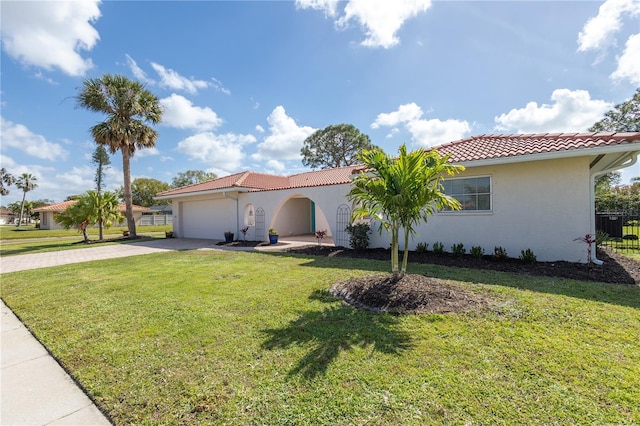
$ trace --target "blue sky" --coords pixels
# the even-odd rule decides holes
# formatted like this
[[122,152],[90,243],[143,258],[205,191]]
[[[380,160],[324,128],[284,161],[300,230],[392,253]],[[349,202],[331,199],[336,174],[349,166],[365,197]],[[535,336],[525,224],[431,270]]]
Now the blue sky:
[[[137,152],[132,162],[132,178],[145,177],[169,182],[180,172],[192,169],[210,170],[221,176],[245,170],[287,175],[304,171],[299,153],[304,139],[317,129],[340,123],[352,123],[390,154],[405,142],[412,148],[437,145],[472,135],[495,133],[583,132],[615,105],[631,97],[640,83],[640,0],[506,2],[404,0],[195,1],[191,2],[155,1],[46,1],[4,1],[0,2],[2,42],[1,73],[1,165],[14,175],[33,173],[40,184],[27,198],[59,201],[94,187],[94,168],[89,159],[95,147],[88,129],[105,117],[77,108],[74,98],[84,79],[115,72],[143,82],[159,98],[165,112],[156,148]],[[109,190],[122,186],[121,155],[113,154],[107,180]],[[9,195],[1,198],[3,206],[20,199],[22,193],[13,186]],[[624,182],[640,174],[640,165],[624,172]]]

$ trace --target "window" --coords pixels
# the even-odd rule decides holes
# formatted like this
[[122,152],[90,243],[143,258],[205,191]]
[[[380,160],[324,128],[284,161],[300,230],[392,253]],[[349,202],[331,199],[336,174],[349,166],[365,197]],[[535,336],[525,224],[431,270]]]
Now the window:
[[[491,176],[486,176],[482,177],[446,179],[443,182],[443,193],[458,200],[461,206],[459,211],[475,212],[482,212],[491,211]],[[445,211],[451,211],[451,209],[445,209]]]

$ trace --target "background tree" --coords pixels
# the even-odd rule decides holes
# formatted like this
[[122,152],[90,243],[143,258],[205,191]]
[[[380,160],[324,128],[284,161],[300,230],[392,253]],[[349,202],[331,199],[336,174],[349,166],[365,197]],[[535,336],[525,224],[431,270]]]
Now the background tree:
[[[595,184],[595,203],[596,211],[604,212],[607,211],[615,211],[619,212],[637,209],[640,205],[638,202],[638,195],[637,188],[632,185],[620,187],[621,179],[619,172],[612,172],[598,177]],[[632,98],[624,102],[617,105],[611,110],[606,113],[604,118],[593,125],[588,130],[592,132],[640,132],[640,88],[638,88]],[[621,188],[624,190],[617,190]]]
[[321,130],[315,132],[305,139],[301,152],[303,165],[313,168],[320,168],[324,169],[352,165],[356,163],[358,153],[364,150],[370,150],[376,148],[371,142],[368,136],[361,133],[355,126],[348,124],[340,124],[338,125],[331,125]]
[[[110,164],[110,159],[108,154],[106,150],[103,145],[98,145],[94,151],[92,158],[92,163],[96,165],[96,173],[94,179],[96,183],[96,191],[99,196],[102,192],[104,177],[105,168],[107,168]],[[101,218],[98,223],[99,231],[99,239],[103,241],[104,231],[104,225]]]
[[9,191],[8,186],[14,185],[16,180],[14,176],[7,172],[6,168],[1,168],[0,171],[0,195],[8,195]]
[[17,187],[23,191],[23,195],[19,218],[18,226],[20,226],[22,222],[23,218],[25,202],[26,197],[26,193],[38,187],[36,183],[37,179],[35,176],[28,173],[24,173],[18,177],[15,184]]
[[171,189],[171,185],[156,179],[146,178],[135,178],[132,183],[132,196],[133,204],[148,207],[155,205],[169,205],[169,200],[153,200],[157,193]]
[[179,172],[178,175],[173,178],[171,186],[173,188],[177,188],[198,183],[205,181],[214,179],[217,177],[216,174],[210,172],[206,172],[202,170],[188,170],[185,172]]
[[[416,226],[427,219],[435,210],[444,208],[459,209],[459,202],[441,192],[441,183],[445,175],[452,175],[464,169],[462,166],[453,165],[448,162],[448,157],[442,157],[434,150],[429,152],[419,149],[407,153],[406,145],[402,145],[399,150],[399,156],[393,159],[379,149],[363,151],[358,157],[367,171],[362,172],[354,179],[352,188],[347,197],[356,203],[353,213],[353,219],[372,218],[378,222],[380,233],[384,228],[391,234],[391,255],[392,273],[395,279],[405,274],[407,269],[409,236],[414,235]],[[398,258],[398,245],[400,226],[404,231],[404,250],[402,268],[399,273]]]
[[92,127],[91,132],[95,141],[99,144],[107,147],[112,154],[120,151],[122,155],[124,184],[124,200],[126,207],[127,224],[131,237],[136,237],[136,228],[132,205],[130,160],[137,149],[149,148],[154,147],[158,136],[156,131],[146,124],[157,124],[161,121],[162,111],[158,98],[138,82],[132,81],[123,76],[106,74],[99,78],[84,80],[82,89],[77,97],[77,105],[89,110],[106,114],[106,120]]
[[593,125],[588,130],[592,132],[640,132],[640,88],[638,88],[632,98],[622,103],[617,105],[611,110],[606,113],[604,118]]
[[104,180],[105,170],[110,164],[110,158],[106,150],[103,145],[98,145],[94,151],[92,155],[92,162],[96,167],[96,172],[94,180],[96,183],[96,191],[101,194],[103,185]]
[[87,191],[78,201],[60,213],[55,217],[55,221],[63,226],[67,229],[74,227],[83,233],[84,241],[89,242],[87,231],[88,226],[102,222],[105,227],[110,227],[112,224],[120,221],[122,217],[120,213],[120,203],[118,198],[115,193],[107,191],[102,193],[95,191]]

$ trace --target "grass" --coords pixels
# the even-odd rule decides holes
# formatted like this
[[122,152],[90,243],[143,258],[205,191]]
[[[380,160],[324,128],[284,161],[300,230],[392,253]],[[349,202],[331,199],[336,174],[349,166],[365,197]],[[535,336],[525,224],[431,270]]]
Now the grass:
[[637,338],[640,334],[640,287],[612,285],[549,278],[525,277],[496,272],[410,264],[411,272],[435,276],[473,291],[488,293],[497,301],[491,310],[469,314],[404,316],[370,313],[346,307],[326,292],[335,281],[388,270],[388,262],[332,258],[321,258],[240,252],[184,251],[72,265],[2,275],[2,298],[70,371],[117,424],[565,424],[640,424],[640,355]]
[[[64,237],[76,237],[82,241],[82,233],[75,229],[63,229],[47,230],[35,228],[34,224],[18,226],[12,225],[0,225],[0,240],[33,239]],[[137,234],[142,234],[168,231],[172,231],[172,225],[162,225],[158,226],[136,226]],[[126,227],[112,227],[104,229],[105,238],[112,237],[116,235],[121,236]],[[91,227],[88,231],[89,238],[97,239],[99,235],[99,229]]]
[[[82,242],[84,237],[76,230],[39,230],[32,225],[19,227],[11,226],[0,226],[0,239],[4,241],[0,245],[0,255],[8,256],[85,248],[90,247]],[[107,228],[104,234],[105,241],[99,244],[123,244],[144,241],[144,239],[129,240],[121,239],[124,228]],[[137,227],[138,236],[150,238],[164,237],[164,232],[171,230],[171,225],[166,226],[151,226]],[[98,230],[93,228],[89,230],[90,239],[97,240],[99,235]]]

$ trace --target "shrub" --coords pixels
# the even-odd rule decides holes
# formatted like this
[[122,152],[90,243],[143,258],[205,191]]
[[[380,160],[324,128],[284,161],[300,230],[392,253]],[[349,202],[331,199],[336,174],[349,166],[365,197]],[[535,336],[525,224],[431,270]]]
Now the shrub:
[[470,250],[470,254],[474,257],[478,259],[481,259],[484,254],[484,250],[482,247],[478,246],[472,246]]
[[609,234],[604,231],[600,230],[596,231],[595,244],[597,248],[601,247],[602,244],[610,239],[610,238]]
[[537,260],[536,256],[532,250],[528,248],[525,250],[521,250],[520,260],[526,263],[535,263]]
[[350,236],[349,241],[352,249],[357,250],[366,250],[369,245],[369,240],[370,226],[365,223],[360,223],[353,225],[349,225],[346,229]]
[[439,242],[434,242],[433,247],[433,252],[437,254],[443,254],[444,252],[444,247],[443,243]]
[[421,243],[423,242],[416,244],[416,252],[419,253],[423,253],[427,252],[428,247],[428,243]]
[[507,250],[500,246],[496,246],[495,248],[494,246],[494,256],[493,254],[494,259],[499,260],[503,260],[507,258]]
[[464,247],[463,243],[460,243],[452,245],[452,253],[457,256],[461,256],[465,254],[466,253],[466,249]]

